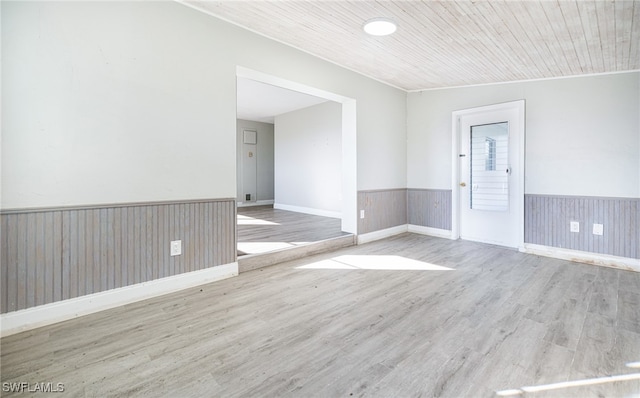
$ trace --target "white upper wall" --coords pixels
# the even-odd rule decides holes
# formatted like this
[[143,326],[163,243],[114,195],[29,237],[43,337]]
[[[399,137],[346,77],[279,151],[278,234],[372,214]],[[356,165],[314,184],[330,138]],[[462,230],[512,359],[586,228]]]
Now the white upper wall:
[[340,214],[342,210],[342,104],[331,101],[275,117],[275,204],[318,210],[315,214]]
[[2,2],[2,209],[209,198],[231,198],[236,196],[236,66],[241,66],[355,99],[357,104],[358,189],[406,187],[406,93],[173,2]]
[[526,103],[525,192],[532,194],[545,194],[618,197],[640,197],[640,72],[549,80],[418,92],[408,94],[408,188],[451,189],[452,143],[451,113],[456,110],[523,99]]

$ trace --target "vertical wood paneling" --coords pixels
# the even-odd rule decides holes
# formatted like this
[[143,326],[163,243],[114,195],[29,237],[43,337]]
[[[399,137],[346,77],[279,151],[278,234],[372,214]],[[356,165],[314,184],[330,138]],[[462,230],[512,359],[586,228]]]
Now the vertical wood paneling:
[[[171,241],[175,239],[175,213],[176,213],[175,209],[175,205],[171,205],[167,208],[169,208],[168,222],[169,222],[168,237],[168,241]],[[168,262],[169,260],[169,274],[176,274],[175,257],[170,256]]]
[[408,224],[446,230],[451,230],[452,216],[452,195],[451,190],[408,189]]
[[77,274],[77,295],[80,296],[87,294],[87,285],[88,281],[87,276],[87,270],[89,266],[88,255],[89,255],[87,242],[93,238],[88,238],[87,225],[87,211],[83,210],[79,210],[75,212],[76,214],[76,220],[75,224],[72,224],[72,228],[75,228],[77,232],[76,249],[73,251],[74,255],[70,263],[75,265],[75,274]]
[[195,226],[194,213],[195,204],[187,204],[186,214],[189,215],[184,219],[185,223],[184,236],[183,243],[185,252],[184,257],[184,261],[186,268],[187,272],[195,271],[194,258],[194,241],[193,230]]
[[8,265],[9,262],[8,257],[8,234],[4,231],[8,231],[8,217],[2,217],[0,220],[0,264],[3,264],[0,268],[0,312],[3,313],[8,312],[8,294],[7,290],[8,286]]
[[123,262],[122,255],[122,234],[117,234],[116,231],[122,231],[122,220],[120,212],[114,211],[112,215],[113,219],[113,245],[114,249],[113,252],[113,268],[114,266],[113,284],[114,288],[122,287],[122,266]]
[[108,221],[107,227],[106,248],[105,250],[106,254],[106,264],[108,271],[106,273],[107,277],[106,284],[106,289],[113,289],[116,287],[115,282],[116,265],[115,260],[115,254],[117,250],[115,243],[115,224],[114,209],[110,208],[106,210],[106,217]]
[[43,224],[43,239],[45,247],[42,260],[44,269],[44,273],[43,284],[44,292],[42,304],[54,301],[53,300],[53,282],[54,266],[47,266],[47,259],[54,258],[54,247],[55,241],[53,237],[55,236],[53,229],[55,228],[54,217],[54,213],[49,212],[45,214],[45,218]]
[[196,217],[195,218],[197,225],[196,231],[197,231],[194,245],[197,250],[197,256],[196,263],[199,269],[206,267],[206,263],[204,260],[204,252],[206,251],[206,247],[207,243],[204,239],[205,234],[204,217],[205,212],[204,211],[206,204],[199,203],[197,207]]
[[36,240],[37,231],[36,226],[36,221],[39,215],[31,213],[27,215],[27,242],[25,242],[25,257],[27,262],[33,264],[33,267],[27,267],[25,293],[26,297],[25,299],[27,307],[35,306],[36,278],[38,267],[36,255],[38,248],[34,245],[33,249],[29,248],[28,242],[34,243]]
[[166,266],[165,264],[167,256],[168,251],[167,246],[170,241],[166,236],[166,230],[167,226],[166,219],[166,214],[167,206],[159,206],[158,211],[158,251],[159,255],[158,262],[158,277],[160,278],[165,277],[169,274],[166,271]]
[[133,283],[140,283],[142,280],[142,266],[141,268],[142,260],[142,250],[144,247],[144,235],[142,231],[141,232],[142,226],[142,218],[141,213],[145,210],[138,207],[134,208],[133,221],[133,241],[132,239],[134,255],[133,272]]
[[46,249],[46,245],[44,239],[44,229],[45,215],[41,213],[36,214],[34,234],[35,244],[35,275],[34,284],[34,305],[41,305],[44,301],[44,282],[46,277],[44,255]]
[[[11,212],[0,215],[1,272],[0,295],[2,313],[13,311],[182,273],[230,263],[236,261],[236,246],[235,199],[180,203],[128,205],[85,209],[63,209]],[[170,257],[170,240],[182,240],[184,255]]]
[[365,210],[365,218],[358,220],[358,234],[371,232],[405,224],[409,224],[447,230],[451,230],[452,216],[452,199],[450,190],[408,189],[399,189],[395,190],[365,191],[358,192],[358,211]]
[[407,189],[393,189],[391,190],[365,191],[358,192],[358,211],[365,210],[365,219],[358,217],[358,233],[362,234],[385,229],[401,225],[407,224]]
[[[225,234],[226,226],[224,221],[222,222],[216,222],[216,224],[210,229],[213,240],[222,240],[226,239]],[[212,214],[212,220],[220,220],[220,215],[225,213],[228,209],[224,207],[212,206],[210,210]],[[215,262],[221,260],[219,259],[225,256],[225,252],[222,250],[215,250],[211,252]],[[224,243],[223,247],[227,247]]]
[[[633,204],[635,205],[632,210],[636,215],[636,219],[635,223],[636,229],[636,236],[640,235],[640,199]],[[640,256],[640,243],[637,243],[636,252],[638,256],[639,258]]]
[[[640,258],[640,219],[638,212],[640,205],[640,199],[634,198],[607,198],[540,195],[525,195],[525,242],[549,246],[631,258]],[[594,223],[603,224],[604,232],[602,236],[592,234]],[[569,226],[571,221],[576,221],[580,223],[580,230],[577,234],[570,232]]]
[[[7,219],[7,228],[3,234],[7,236],[7,242],[8,249],[6,253],[7,263],[3,263],[3,268],[7,268],[7,272],[8,278],[4,281],[7,285],[7,310],[12,311],[17,309],[17,290],[19,281],[17,280],[18,276],[18,265],[19,261],[18,256],[18,243],[19,238],[18,227],[19,219],[20,215],[11,215],[6,217],[2,217]],[[13,233],[9,233],[9,231],[16,231]],[[14,250],[9,248],[17,248]]]
[[[202,214],[203,221],[203,232],[202,237],[205,245],[208,245],[210,241],[210,234],[209,230],[210,220],[209,222],[210,212],[209,213],[210,203],[203,203],[203,216]],[[206,264],[210,263],[209,251],[205,248],[204,252],[203,263]]]
[[[225,213],[226,209],[216,206],[212,205],[210,208],[211,216],[210,220],[214,222],[210,229],[211,238],[213,241],[217,241],[225,239],[224,234],[224,226],[223,222],[217,222],[220,218],[220,213]],[[220,261],[224,254],[222,250],[217,249],[210,252],[214,262]]]
[[[26,241],[27,237],[26,233],[27,219],[27,214],[19,214],[17,222],[17,237],[16,241],[17,249],[17,264],[24,264],[27,262],[26,253]],[[25,292],[26,288],[26,267],[16,267],[18,280],[17,279],[16,303],[16,308],[26,308]]]
[[97,210],[92,212],[93,216],[93,226],[95,229],[92,251],[94,259],[94,263],[93,282],[90,291],[87,293],[93,293],[100,291],[100,287],[103,273],[103,262],[102,257],[103,253],[101,245],[103,228],[101,215],[102,209]]
[[76,297],[81,294],[80,292],[81,276],[84,272],[82,265],[84,263],[80,256],[84,254],[84,250],[79,250],[79,241],[84,238],[80,237],[80,230],[78,221],[81,216],[82,211],[69,211],[69,237],[67,242],[74,247],[68,248],[69,260],[65,264],[69,269],[69,297]]
[[[382,80],[395,86],[412,90],[496,82],[514,81],[595,73],[607,73],[639,69],[640,61],[640,1],[564,1],[530,0],[522,1],[336,1],[329,2],[293,1],[264,2],[260,1],[190,2],[194,6],[263,34]],[[352,34],[353,27],[381,12],[403,26],[388,43],[372,56],[372,47],[362,45],[360,36]],[[380,56],[380,62],[358,62]],[[294,25],[288,21],[301,21]]]
[[[218,206],[214,206],[213,213],[214,227],[212,231],[214,241],[218,241],[224,237],[222,237],[223,225],[218,221],[220,218],[220,214],[223,210]],[[219,261],[221,257],[221,250],[213,250],[214,261]]]
[[143,271],[141,278],[142,281],[151,280],[153,279],[154,255],[153,239],[154,237],[154,219],[153,210],[154,206],[146,206],[142,222],[142,224],[147,228],[143,228],[144,243],[143,247],[144,251],[144,255],[142,259],[143,263],[142,267]]
[[63,211],[54,211],[54,224],[52,236],[52,242],[54,249],[54,254],[52,259],[47,259],[47,266],[51,263],[53,263],[53,287],[54,293],[53,302],[58,301],[63,299],[62,285],[63,255],[62,243],[58,239],[62,234],[64,226]]

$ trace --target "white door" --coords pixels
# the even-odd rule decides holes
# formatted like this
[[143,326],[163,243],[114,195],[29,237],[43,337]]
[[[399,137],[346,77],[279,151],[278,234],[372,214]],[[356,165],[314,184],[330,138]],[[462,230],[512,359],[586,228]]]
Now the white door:
[[457,112],[458,120],[459,142],[458,161],[459,169],[457,185],[459,209],[459,235],[462,239],[494,244],[510,247],[520,247],[523,243],[523,188],[524,164],[523,160],[524,128],[524,100],[510,103],[472,109]]

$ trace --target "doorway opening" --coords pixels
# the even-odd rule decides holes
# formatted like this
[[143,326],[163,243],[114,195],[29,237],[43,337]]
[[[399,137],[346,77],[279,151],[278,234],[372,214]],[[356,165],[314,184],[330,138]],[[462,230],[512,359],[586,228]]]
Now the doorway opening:
[[[240,255],[244,254],[240,246],[257,248],[258,252],[283,249],[308,243],[307,230],[316,229],[315,237],[332,236],[321,229],[326,225],[339,235],[355,234],[357,222],[356,149],[356,111],[355,100],[311,87],[241,67],[237,67],[238,93],[238,168],[238,202],[243,202],[238,209],[238,249]],[[252,132],[265,127],[258,124],[252,125],[243,119],[247,107],[253,107],[252,114],[262,115],[261,123],[271,123],[272,169],[272,181],[262,185],[258,182],[266,178],[260,174],[261,146],[261,134]],[[263,239],[250,245],[242,240],[248,234],[239,235],[250,228],[250,235],[257,235],[261,229],[267,234],[274,234],[273,243]],[[261,200],[260,192],[264,192],[271,183],[272,202]],[[294,218],[299,232],[287,232],[288,222]],[[295,235],[288,239],[275,236],[275,232]],[[324,122],[330,122],[330,126],[315,132]],[[252,97],[251,90],[265,91]],[[305,124],[306,119],[315,122]],[[245,205],[255,205],[251,209]]]

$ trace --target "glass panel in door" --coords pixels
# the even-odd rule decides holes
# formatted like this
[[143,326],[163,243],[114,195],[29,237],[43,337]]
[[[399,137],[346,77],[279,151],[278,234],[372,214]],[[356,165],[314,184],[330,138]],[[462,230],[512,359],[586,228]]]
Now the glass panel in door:
[[508,175],[509,171],[508,154],[509,135],[508,122],[471,126],[470,137],[470,200],[470,208],[474,210],[491,211],[509,211],[509,186]]

